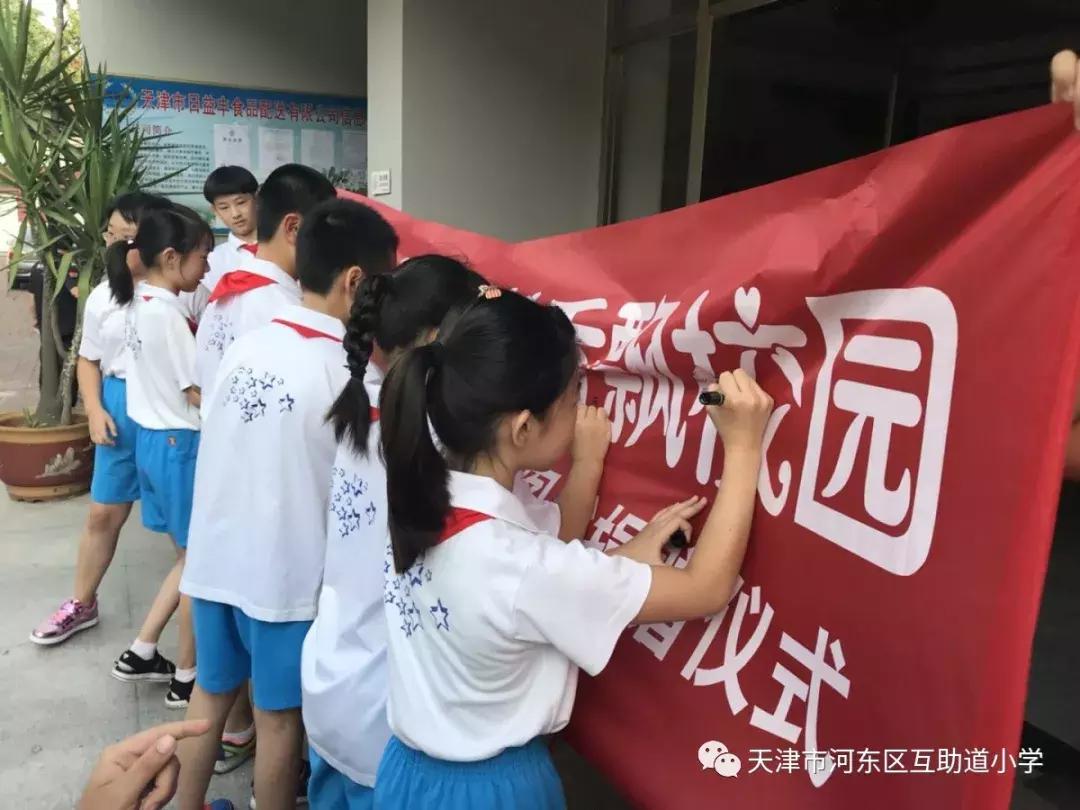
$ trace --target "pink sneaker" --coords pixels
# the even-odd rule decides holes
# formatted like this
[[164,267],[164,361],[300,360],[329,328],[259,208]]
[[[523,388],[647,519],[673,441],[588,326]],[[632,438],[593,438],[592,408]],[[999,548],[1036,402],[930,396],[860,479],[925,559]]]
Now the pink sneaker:
[[38,645],[49,646],[59,644],[78,632],[91,628],[98,623],[98,607],[96,599],[89,606],[75,599],[68,599],[50,617],[35,628],[30,635],[30,641]]

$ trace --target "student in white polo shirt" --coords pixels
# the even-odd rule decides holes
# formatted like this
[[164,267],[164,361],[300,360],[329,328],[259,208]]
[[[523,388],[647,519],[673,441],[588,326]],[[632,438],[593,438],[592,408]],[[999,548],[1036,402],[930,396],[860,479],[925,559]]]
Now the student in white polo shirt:
[[297,273],[304,292],[302,305],[283,309],[271,322],[239,338],[225,353],[208,407],[198,468],[189,557],[180,589],[193,600],[199,670],[188,718],[210,718],[213,736],[185,741],[180,746],[181,772],[178,797],[180,810],[201,810],[217,751],[217,741],[233,700],[249,677],[252,685],[257,740],[254,789],[261,807],[279,808],[294,800],[300,775],[302,735],[300,665],[302,642],[315,614],[322,574],[332,467],[337,443],[326,415],[349,378],[342,340],[355,292],[365,276],[384,274],[393,269],[398,236],[375,210],[355,202],[332,199],[306,213],[297,244]]
[[375,778],[375,807],[401,810],[565,807],[562,789],[541,736],[561,730],[570,718],[579,667],[594,675],[604,668],[622,631],[631,623],[683,620],[713,614],[726,605],[743,558],[755,500],[763,430],[772,406],[769,397],[744,372],[725,373],[711,388],[725,394],[724,405],[709,410],[725,445],[723,479],[690,563],[682,570],[660,564],[663,544],[705,505],[696,497],[662,510],[644,530],[612,556],[556,537],[557,521],[527,507],[512,491],[515,474],[524,469],[550,469],[568,452],[573,438],[578,391],[578,352],[573,327],[561,309],[531,302],[515,293],[490,289],[429,344],[406,351],[390,368],[380,396],[381,447],[386,464],[390,546],[385,590],[389,644],[389,722],[392,733]]
[[340,442],[335,456],[326,535],[326,555],[317,615],[304,643],[302,663],[303,713],[310,749],[311,775],[308,794],[313,809],[364,810],[371,807],[375,771],[390,733],[385,716],[386,690],[386,626],[383,607],[384,558],[387,541],[385,475],[378,452],[378,402],[384,366],[403,350],[432,338],[449,310],[473,302],[484,279],[455,259],[434,254],[410,258],[391,274],[367,277],[362,283],[348,321],[345,342],[350,378],[331,409],[331,423]]
[[[173,708],[185,708],[195,675],[194,645],[188,604],[178,595],[192,502],[194,470],[199,440],[199,391],[193,380],[195,348],[193,325],[178,293],[192,290],[199,284],[207,268],[206,258],[214,243],[209,225],[190,209],[176,206],[145,213],[133,242],[120,242],[109,249],[108,266],[111,289],[119,304],[127,305],[124,339],[130,360],[127,372],[127,412],[137,426],[136,455],[143,525],[148,529],[169,534],[176,548],[177,561],[162,585],[133,645],[116,659],[112,675],[123,681],[171,681],[165,704]],[[176,668],[156,651],[157,639],[180,604],[179,648]],[[128,268],[131,251],[137,251],[146,276],[133,288]]]
[[[47,646],[58,645],[73,635],[98,624],[97,590],[112,560],[122,528],[139,493],[135,456],[136,428],[126,413],[126,376],[129,359],[124,342],[125,307],[116,301],[105,278],[86,297],[77,371],[80,392],[87,413],[90,435],[95,447],[89,507],[79,544],[72,594],[57,610],[30,633],[32,643]],[[171,206],[166,198],[142,192],[131,192],[120,195],[109,204],[103,236],[106,246],[133,239],[144,211]]]
[[225,272],[215,284],[198,328],[197,382],[204,389],[207,404],[212,398],[212,387],[221,358],[234,340],[254,329],[268,323],[280,314],[283,309],[300,303],[301,291],[296,279],[296,239],[305,214],[320,202],[335,197],[334,187],[326,177],[315,170],[298,164],[287,164],[273,171],[259,189],[256,199],[258,245],[255,255],[246,249],[238,251],[239,263]]
[[227,240],[215,246],[208,259],[210,268],[202,283],[208,295],[224,274],[238,267],[241,250],[254,251],[257,247],[257,206],[256,197],[258,189],[257,179],[249,170],[241,166],[220,166],[210,173],[204,184],[203,194],[217,217],[229,230]]
[[237,268],[240,260],[239,251],[245,249],[254,252],[256,248],[256,236],[255,195],[258,189],[257,180],[249,170],[240,166],[220,166],[210,173],[204,183],[203,195],[217,217],[230,230],[227,239],[214,247],[208,258],[209,270],[200,285],[191,293],[181,293],[181,299],[188,309],[191,317],[197,322],[201,321],[214,286],[224,273]]

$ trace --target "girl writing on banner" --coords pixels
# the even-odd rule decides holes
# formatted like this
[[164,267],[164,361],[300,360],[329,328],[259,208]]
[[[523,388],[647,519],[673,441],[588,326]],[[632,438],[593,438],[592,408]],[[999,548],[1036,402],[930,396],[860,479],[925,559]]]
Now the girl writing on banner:
[[561,730],[570,718],[579,667],[592,675],[604,669],[623,630],[631,623],[686,620],[716,613],[727,603],[744,556],[755,499],[763,433],[773,402],[742,370],[723,374],[710,389],[724,394],[724,404],[708,412],[725,444],[722,482],[689,564],[683,570],[661,565],[661,549],[676,530],[690,531],[689,521],[706,506],[697,496],[665,508],[633,539],[611,555],[559,538],[558,507],[535,508],[512,491],[517,472],[549,469],[568,453],[574,436],[580,375],[574,329],[562,311],[495,288],[488,288],[432,342],[409,349],[390,368],[380,395],[381,448],[385,461],[390,544],[385,565],[389,664],[388,722],[392,733],[374,781],[377,808],[553,808],[566,806],[543,736]]

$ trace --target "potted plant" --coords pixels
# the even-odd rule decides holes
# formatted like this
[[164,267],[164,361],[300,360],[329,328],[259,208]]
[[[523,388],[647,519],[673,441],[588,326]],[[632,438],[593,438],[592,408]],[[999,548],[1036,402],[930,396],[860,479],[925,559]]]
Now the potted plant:
[[[13,498],[35,500],[67,496],[88,489],[93,457],[86,417],[73,411],[73,378],[81,332],[82,308],[90,289],[103,277],[105,248],[101,235],[106,207],[115,194],[139,187],[145,169],[138,155],[146,140],[139,129],[132,99],[107,99],[105,72],[89,70],[80,48],[64,55],[62,24],[54,42],[41,46],[39,30],[32,32],[33,12],[27,0],[9,1],[0,3],[0,196],[0,204],[19,207],[23,215],[9,272],[13,272],[25,255],[32,255],[43,267],[42,311],[40,321],[41,376],[38,405],[33,411],[0,413],[0,477]],[[57,331],[57,296],[73,294],[64,284],[70,275],[78,278],[76,328],[70,347],[65,348]]]

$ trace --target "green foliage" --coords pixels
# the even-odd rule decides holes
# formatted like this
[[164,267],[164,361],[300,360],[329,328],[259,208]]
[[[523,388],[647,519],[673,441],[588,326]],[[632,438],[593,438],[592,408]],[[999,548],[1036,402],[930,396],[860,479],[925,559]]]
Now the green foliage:
[[[72,70],[78,70],[82,68],[81,23],[78,6],[70,0],[65,1],[65,19],[63,53],[63,57],[75,57],[72,63]],[[51,27],[53,20],[44,18],[43,14],[34,14],[31,19],[29,36],[30,42],[30,52],[35,56],[43,52],[48,52],[54,47],[55,39],[54,31]],[[20,0],[0,0],[0,11],[9,19],[13,20],[17,18]]]
[[[66,53],[56,64],[53,34],[43,47],[33,11],[25,0],[1,0],[0,5],[0,195],[7,194],[6,204],[21,206],[26,216],[16,242],[13,272],[22,256],[33,254],[46,265],[46,299],[51,309],[57,295],[67,294],[62,285],[71,267],[78,271],[80,292],[88,290],[103,275],[105,246],[101,237],[107,203],[118,193],[141,186],[145,169],[138,154],[147,141],[138,128],[132,99],[106,105],[106,78],[103,70],[89,71],[80,50]],[[75,349],[64,353],[48,312],[42,320],[42,382],[36,419],[43,424],[69,424]],[[53,362],[49,352],[56,352],[63,365]],[[79,323],[85,295],[80,298]]]

